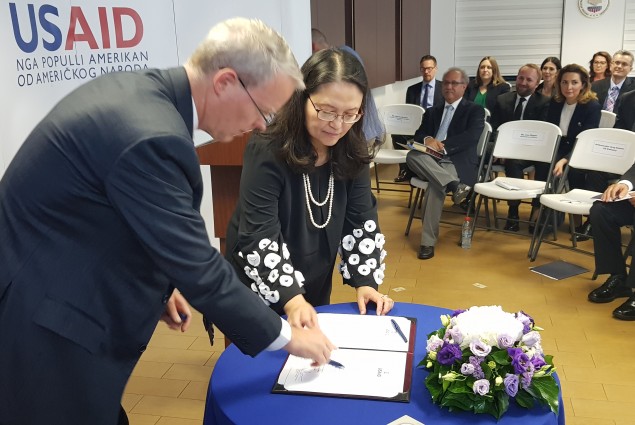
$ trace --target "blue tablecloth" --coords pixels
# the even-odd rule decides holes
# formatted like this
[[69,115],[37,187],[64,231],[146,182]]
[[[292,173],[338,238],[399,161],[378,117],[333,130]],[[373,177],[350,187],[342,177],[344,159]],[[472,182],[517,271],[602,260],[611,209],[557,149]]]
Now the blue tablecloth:
[[[500,421],[489,415],[483,414],[477,415],[465,412],[452,412],[433,404],[424,382],[428,372],[416,366],[425,354],[427,334],[440,327],[440,316],[450,310],[429,306],[397,302],[390,315],[417,317],[417,327],[410,403],[405,403],[298,395],[271,394],[271,390],[287,355],[286,351],[263,352],[254,359],[241,353],[234,345],[230,345],[221,355],[214,368],[208,392],[204,421],[204,425],[218,425],[285,424],[300,423],[304,425],[345,424],[387,424],[404,415],[408,415],[427,425],[478,425],[482,424],[545,425],[564,425],[564,407],[561,399],[559,416],[542,406],[529,410],[518,407],[514,402],[510,402],[510,408]],[[318,307],[318,312],[358,314],[357,304],[350,303]]]

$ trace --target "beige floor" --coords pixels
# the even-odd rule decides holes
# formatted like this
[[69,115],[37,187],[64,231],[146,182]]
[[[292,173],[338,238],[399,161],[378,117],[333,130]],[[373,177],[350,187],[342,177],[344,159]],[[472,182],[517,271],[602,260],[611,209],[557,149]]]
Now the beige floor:
[[[593,270],[593,257],[544,244],[535,263],[531,263],[525,258],[530,238],[479,230],[475,233],[472,249],[464,250],[457,246],[461,228],[442,223],[435,258],[423,262],[416,258],[421,226],[420,220],[415,220],[409,237],[403,236],[407,217],[407,194],[383,191],[378,196],[380,225],[387,238],[387,276],[381,289],[398,301],[435,305],[450,308],[466,308],[473,305],[499,304],[509,311],[523,310],[532,315],[543,329],[544,350],[553,356],[562,383],[567,425],[618,425],[635,424],[635,364],[632,360],[635,352],[635,322],[625,322],[613,319],[610,312],[622,301],[599,305],[586,301],[587,293],[601,283],[604,277],[595,282],[591,280],[591,272],[560,281],[555,281],[531,272],[528,267],[562,259]],[[197,316],[194,328],[184,334],[176,334],[160,324],[132,376],[122,400],[133,425],[201,425],[207,386],[212,369],[224,345],[221,339],[212,348]],[[353,301],[353,291],[336,279],[332,303]],[[447,213],[443,216],[460,223],[460,216]],[[395,169],[385,168],[382,173],[387,178],[393,175]],[[526,227],[522,225],[520,234],[526,234]],[[563,233],[560,240],[567,240]]]

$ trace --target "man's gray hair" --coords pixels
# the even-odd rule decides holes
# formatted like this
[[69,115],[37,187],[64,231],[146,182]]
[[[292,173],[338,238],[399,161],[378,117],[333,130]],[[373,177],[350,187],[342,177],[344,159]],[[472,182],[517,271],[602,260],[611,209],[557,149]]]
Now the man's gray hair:
[[286,74],[296,81],[296,89],[304,89],[303,78],[297,62],[287,43],[280,34],[258,19],[233,18],[215,25],[187,61],[188,65],[203,75],[210,75],[222,68],[233,68],[246,86],[256,86],[262,83],[266,83],[279,74]]
[[469,83],[469,78],[467,74],[462,68],[456,67],[451,67],[447,69],[443,75],[444,80],[446,75],[452,72],[458,72],[462,75],[461,76],[462,83],[467,84]]
[[628,50],[619,50],[614,53],[613,58],[617,55],[620,55],[629,57],[631,62],[631,66],[634,64],[635,60],[634,56],[632,52]]

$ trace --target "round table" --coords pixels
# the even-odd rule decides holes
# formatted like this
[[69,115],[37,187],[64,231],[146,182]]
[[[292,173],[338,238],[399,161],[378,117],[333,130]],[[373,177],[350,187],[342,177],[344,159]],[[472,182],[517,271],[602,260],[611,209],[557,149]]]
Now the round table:
[[[214,368],[209,387],[205,411],[204,425],[220,425],[283,424],[300,423],[304,425],[345,424],[387,424],[405,415],[409,416],[428,425],[478,425],[483,424],[512,425],[549,425],[564,424],[564,411],[561,399],[558,417],[545,407],[540,406],[529,410],[518,407],[513,401],[509,409],[500,421],[489,415],[464,412],[452,412],[433,404],[423,381],[429,372],[416,366],[425,357],[427,334],[440,327],[440,316],[451,311],[437,307],[397,302],[390,315],[417,318],[417,323],[410,403],[300,395],[272,394],[271,390],[287,356],[286,351],[263,352],[254,358],[244,355],[232,344],[221,355]],[[316,311],[321,312],[359,314],[355,302],[318,307]]]

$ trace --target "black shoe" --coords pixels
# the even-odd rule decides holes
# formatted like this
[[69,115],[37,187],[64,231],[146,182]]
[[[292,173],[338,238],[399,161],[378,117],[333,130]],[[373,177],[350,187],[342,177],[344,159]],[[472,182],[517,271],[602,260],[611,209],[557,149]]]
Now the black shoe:
[[626,286],[625,281],[625,277],[622,275],[611,275],[604,284],[592,291],[588,295],[588,300],[595,303],[605,303],[613,301],[615,298],[626,297],[632,297],[632,289]]
[[402,169],[394,180],[395,183],[400,183],[409,180],[409,179],[407,171],[408,170]]
[[434,247],[432,246],[425,246],[421,245],[419,250],[417,258],[423,260],[429,259],[433,257],[434,255]]
[[507,219],[506,223],[503,230],[517,232],[519,231],[519,221],[518,223],[519,217],[517,216],[509,215]]
[[470,193],[471,187],[462,183],[459,183],[457,187],[454,191],[452,197],[452,198],[454,205],[460,205],[462,201],[466,199]]
[[576,238],[577,241],[586,241],[590,239],[591,235],[591,225],[590,221],[587,220],[584,224],[575,228],[575,232],[577,233]]
[[613,311],[613,316],[618,319],[623,320],[631,321],[635,320],[635,297],[631,296],[629,299]]
[[[548,224],[545,230],[545,234],[549,234],[553,233],[553,226],[552,224]],[[533,234],[535,230],[535,226],[534,224],[530,224],[528,227],[528,232],[531,234]],[[540,231],[540,227],[538,230]]]

